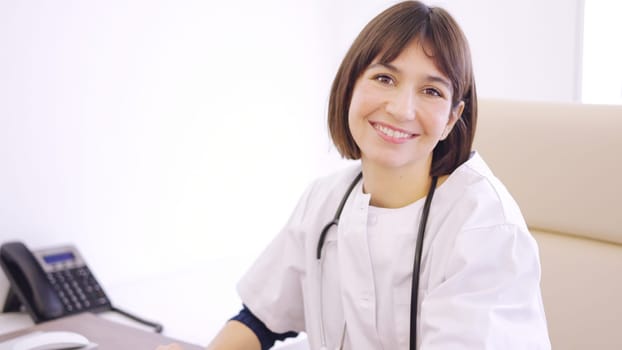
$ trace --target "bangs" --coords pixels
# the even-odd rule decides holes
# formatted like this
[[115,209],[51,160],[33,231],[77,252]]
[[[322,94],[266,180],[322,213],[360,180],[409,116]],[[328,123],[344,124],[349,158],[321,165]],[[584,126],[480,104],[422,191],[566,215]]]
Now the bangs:
[[382,63],[389,63],[396,59],[407,46],[413,42],[418,42],[427,56],[433,61],[435,65],[451,82],[453,90],[451,101],[455,104],[463,98],[468,86],[472,79],[470,65],[469,48],[465,46],[465,42],[461,33],[456,32],[444,16],[439,16],[433,7],[429,13],[418,12],[412,13],[385,24],[384,30],[378,30],[377,33],[383,33],[382,37],[373,38],[370,42],[369,53],[361,68],[366,69],[376,58]]

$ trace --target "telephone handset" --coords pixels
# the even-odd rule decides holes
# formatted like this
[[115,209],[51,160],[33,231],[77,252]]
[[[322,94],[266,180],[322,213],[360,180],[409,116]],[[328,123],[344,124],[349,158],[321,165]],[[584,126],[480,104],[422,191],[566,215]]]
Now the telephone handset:
[[113,306],[100,285],[95,278],[82,257],[75,247],[70,245],[31,251],[22,242],[9,242],[0,246],[0,264],[10,282],[10,288],[2,312],[19,311],[22,304],[35,323],[41,322],[87,311],[96,312],[111,310],[119,313],[136,321],[152,327],[159,333],[163,328],[160,324],[145,320]]
[[85,311],[97,312],[110,310],[112,306],[107,296],[93,275],[80,254],[74,246],[65,246],[35,251],[30,251],[22,242],[10,242],[0,246],[0,263],[10,282],[9,294],[3,311],[17,311],[21,302],[33,320],[37,323]]

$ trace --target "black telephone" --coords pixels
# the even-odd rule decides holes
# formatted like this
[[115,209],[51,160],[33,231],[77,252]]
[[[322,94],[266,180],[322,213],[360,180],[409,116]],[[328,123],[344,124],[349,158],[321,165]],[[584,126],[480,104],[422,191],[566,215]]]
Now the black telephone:
[[144,324],[154,327],[157,332],[162,332],[162,325],[144,320],[112,306],[111,302],[75,247],[70,245],[46,249],[31,251],[21,242],[9,242],[0,246],[0,264],[10,282],[10,288],[2,312],[19,311],[22,304],[35,323],[41,322],[87,311],[98,312],[110,310],[115,311]]

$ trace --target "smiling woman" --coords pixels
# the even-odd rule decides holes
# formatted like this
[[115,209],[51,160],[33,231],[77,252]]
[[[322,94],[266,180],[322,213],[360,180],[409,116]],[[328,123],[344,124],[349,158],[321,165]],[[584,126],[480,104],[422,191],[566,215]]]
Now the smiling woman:
[[[355,143],[360,150],[364,172],[372,174],[390,173],[410,175],[412,184],[426,182],[433,160],[433,150],[440,141],[444,141],[462,114],[465,102],[461,101],[452,107],[452,87],[445,75],[438,70],[435,63],[419,41],[412,41],[395,60],[388,64],[372,63],[357,80],[354,87],[348,115],[348,126]],[[372,198],[370,204],[394,208],[399,208],[424,196],[426,192],[418,192],[411,198],[404,196],[397,203],[381,199],[379,194]],[[365,189],[371,193],[394,193],[394,191],[377,191],[372,188],[373,182],[366,183]]]
[[[449,138],[435,149],[435,160],[432,166],[432,175],[447,175],[456,164],[464,162],[469,156],[471,142],[475,128],[476,103],[470,103],[477,98],[472,69],[470,51],[463,33],[451,17],[431,17],[427,20],[428,13],[422,13],[404,14],[393,23],[384,18],[388,13],[380,14],[375,20],[371,21],[354,42],[343,61],[332,87],[329,105],[329,127],[335,145],[344,157],[350,159],[360,159],[360,150],[355,141],[345,132],[350,105],[354,100],[352,87],[360,82],[365,69],[371,74],[373,79],[393,85],[400,83],[393,74],[398,73],[405,65],[414,63],[407,60],[415,57],[401,58],[401,67],[395,67],[394,59],[401,55],[407,46],[419,46],[420,63],[427,64],[429,71],[420,68],[418,72],[403,72],[421,74],[416,78],[435,85],[428,87],[419,87],[422,93],[438,95],[449,102],[452,109],[460,109],[454,116],[457,130]],[[392,74],[381,74],[380,67]],[[404,91],[403,84],[396,91]]]
[[239,314],[226,324],[208,349],[268,349],[277,341],[306,331],[311,349],[550,349],[540,289],[540,266],[538,249],[513,198],[472,147],[477,117],[477,96],[467,40],[454,19],[443,8],[431,7],[417,1],[404,1],[383,11],[362,30],[345,56],[334,79],[329,102],[328,123],[333,142],[344,158],[358,160],[355,166],[315,180],[302,195],[289,220],[237,285],[243,306]]

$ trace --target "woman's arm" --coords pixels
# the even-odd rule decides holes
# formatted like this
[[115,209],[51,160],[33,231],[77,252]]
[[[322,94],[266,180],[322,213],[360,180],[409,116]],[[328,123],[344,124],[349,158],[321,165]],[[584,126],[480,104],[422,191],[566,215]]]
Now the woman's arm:
[[207,348],[209,350],[260,350],[261,348],[259,340],[253,331],[243,323],[232,319],[231,321],[227,322],[217,335],[212,341]]
[[[224,326],[212,341],[207,348],[207,350],[261,350],[260,342],[252,330],[242,323],[234,320],[227,322]],[[184,350],[179,344],[173,344],[158,346],[156,350]]]
[[421,304],[420,328],[422,334],[420,348],[428,350],[461,349],[490,350],[494,349],[515,350],[521,349],[550,350],[546,320],[542,303],[540,288],[540,265],[537,244],[525,227],[509,224],[503,224],[487,227],[470,229],[458,233],[455,243],[447,255],[449,260],[444,264],[444,280],[430,289]]

